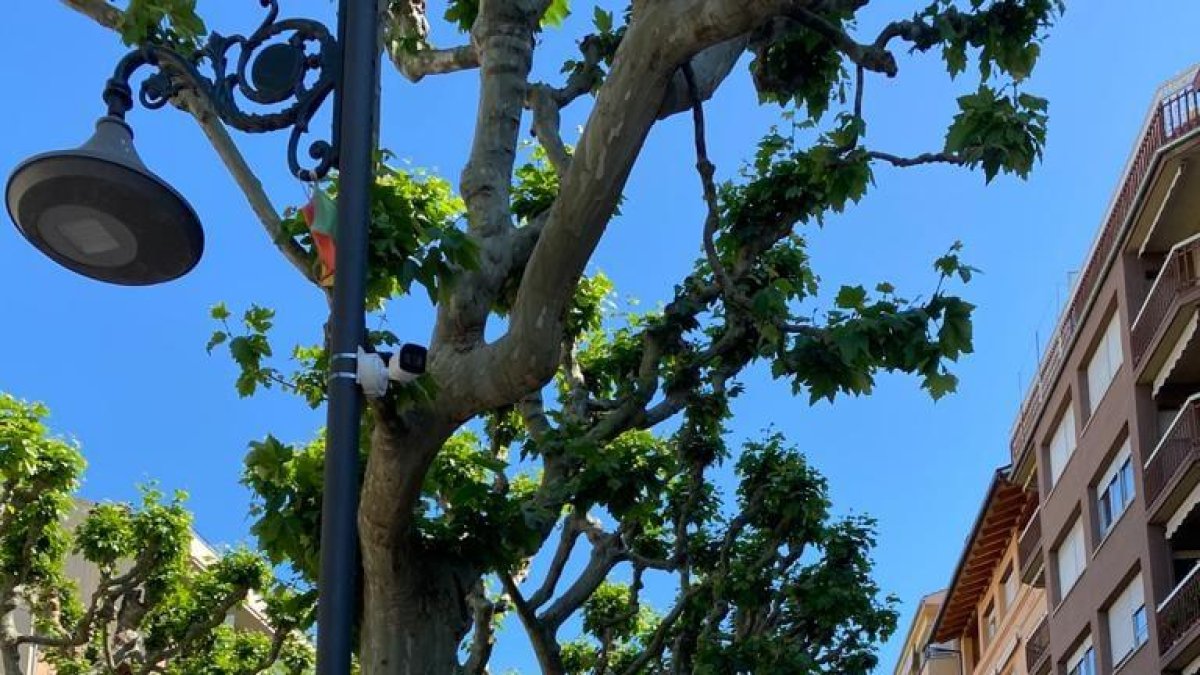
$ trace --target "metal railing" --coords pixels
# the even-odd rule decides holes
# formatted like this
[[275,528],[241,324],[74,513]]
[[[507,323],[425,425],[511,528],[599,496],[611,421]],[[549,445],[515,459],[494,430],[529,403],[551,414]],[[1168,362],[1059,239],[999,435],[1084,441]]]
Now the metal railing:
[[1165,654],[1194,627],[1200,623],[1200,573],[1200,565],[1195,565],[1187,576],[1158,608],[1157,612],[1160,653]]
[[1154,336],[1164,321],[1168,319],[1169,311],[1181,294],[1197,285],[1200,280],[1197,273],[1200,250],[1200,235],[1196,235],[1173,247],[1135,319],[1131,329],[1131,342],[1134,365],[1140,364],[1150,349]]
[[1059,322],[1017,417],[1011,443],[1012,457],[1019,457],[1026,447],[1032,431],[1037,411],[1043,407],[1078,329],[1084,311],[1098,284],[1103,271],[1114,253],[1117,240],[1130,214],[1154,161],[1156,153],[1165,145],[1200,126],[1200,95],[1195,82],[1196,72],[1192,71],[1172,84],[1172,88],[1161,94],[1144,128],[1143,135],[1125,171],[1122,184],[1111,205],[1097,240],[1071,295],[1070,301]]
[[1174,476],[1186,465],[1200,458],[1200,397],[1194,395],[1187,402],[1175,418],[1170,427],[1146,462],[1144,470],[1144,479],[1147,506],[1153,505]]
[[1041,552],[1041,537],[1040,507],[1032,515],[1029,522],[1018,538],[1018,562],[1022,579],[1026,579],[1030,570],[1030,565]]
[[1027,672],[1033,675],[1037,675],[1041,667],[1047,662],[1049,655],[1049,634],[1047,621],[1044,616],[1037,628],[1028,637],[1025,644],[1025,652]]

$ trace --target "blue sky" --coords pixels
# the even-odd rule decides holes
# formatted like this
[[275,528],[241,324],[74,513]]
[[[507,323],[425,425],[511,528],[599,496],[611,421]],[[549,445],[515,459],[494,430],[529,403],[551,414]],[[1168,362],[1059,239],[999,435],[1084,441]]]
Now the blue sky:
[[[890,280],[910,296],[933,290],[931,262],[958,238],[965,243],[964,259],[985,271],[963,293],[977,305],[976,352],[959,365],[960,393],[933,404],[910,377],[884,377],[873,396],[810,407],[758,367],[746,376],[747,392],[735,405],[734,439],[750,437],[772,424],[802,448],[829,479],[837,510],[871,514],[880,521],[876,576],[883,588],[901,598],[905,622],[919,596],[947,583],[993,469],[1007,462],[1010,424],[1069,284],[1093,238],[1156,86],[1197,59],[1200,3],[1159,0],[1133,12],[1126,2],[1074,2],[1051,37],[1028,91],[1050,98],[1051,125],[1045,160],[1027,182],[1004,177],[985,187],[982,176],[948,168],[878,169],[876,188],[859,206],[808,233],[812,257],[825,287]],[[246,443],[270,432],[286,440],[306,440],[322,422],[322,414],[276,392],[241,401],[233,388],[234,368],[225,356],[206,356],[210,305],[223,300],[237,311],[253,301],[277,308],[277,345],[316,342],[325,305],[278,255],[197,128],[183,113],[136,110],[130,116],[144,160],[190,199],[207,227],[206,257],[192,274],[170,285],[138,289],[102,285],[71,275],[37,254],[10,226],[0,227],[0,309],[0,389],[51,405],[55,428],[82,441],[89,464],[83,495],[95,499],[132,499],[136,483],[152,479],[190,492],[199,532],[215,542],[239,542],[246,537],[248,493],[237,483]],[[6,139],[0,147],[0,170],[6,173],[27,155],[82,142],[102,108],[98,94],[123,48],[115,37],[50,0],[22,3],[0,26],[0,60],[10,103],[0,109]],[[656,126],[631,177],[621,218],[613,223],[594,260],[624,294],[650,304],[662,301],[698,254],[702,215],[686,115]],[[400,156],[456,180],[469,146],[477,80],[473,73],[431,78],[413,87],[389,71],[384,78],[382,142]],[[874,148],[911,154],[938,147],[956,95],[974,88],[970,77],[950,82],[939,59],[901,59],[900,78],[868,81],[865,107]],[[710,153],[722,176],[731,176],[777,114],[758,105],[742,67],[708,108]],[[303,189],[286,174],[283,136],[239,138],[279,208],[304,201]],[[558,66],[592,13],[585,7],[568,20],[566,33],[546,34],[534,75],[557,83]],[[257,2],[200,1],[210,27],[226,33],[252,30],[257,20]],[[388,327],[408,340],[427,339],[431,314],[425,297],[416,295],[389,308]],[[521,637],[511,635],[493,661],[501,667],[531,668]],[[333,4],[284,1],[284,9],[331,18]],[[881,670],[890,670],[904,628],[884,649]],[[564,130],[583,121],[581,104],[564,116]],[[902,15],[922,3],[878,1]],[[868,35],[886,18],[876,9],[863,22]],[[439,27],[443,43],[455,38]]]

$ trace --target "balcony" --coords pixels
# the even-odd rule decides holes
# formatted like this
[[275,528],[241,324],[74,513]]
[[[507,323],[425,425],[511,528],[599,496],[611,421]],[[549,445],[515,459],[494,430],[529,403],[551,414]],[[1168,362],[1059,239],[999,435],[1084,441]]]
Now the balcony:
[[1022,583],[1040,587],[1044,586],[1043,561],[1043,555],[1040,514],[1040,507],[1031,517],[1025,528],[1020,534],[1018,542],[1018,559]]
[[[1131,345],[1135,368],[1143,373],[1142,382],[1148,381],[1162,371],[1171,351],[1178,357],[1182,351],[1188,349],[1186,327],[1195,312],[1189,311],[1200,297],[1200,233],[1175,245],[1169,253],[1132,325],[1131,332]],[[1167,350],[1165,346],[1176,346],[1175,350]]]
[[1200,565],[1195,565],[1191,571],[1158,608],[1157,615],[1159,646],[1164,668],[1175,669],[1200,655],[1200,613]]
[[1144,471],[1147,511],[1151,523],[1164,524],[1176,511],[1200,478],[1200,393],[1188,399],[1145,464]]
[[1030,675],[1045,675],[1050,672],[1050,656],[1048,623],[1044,616],[1038,626],[1027,639],[1025,645],[1025,652],[1027,671]]

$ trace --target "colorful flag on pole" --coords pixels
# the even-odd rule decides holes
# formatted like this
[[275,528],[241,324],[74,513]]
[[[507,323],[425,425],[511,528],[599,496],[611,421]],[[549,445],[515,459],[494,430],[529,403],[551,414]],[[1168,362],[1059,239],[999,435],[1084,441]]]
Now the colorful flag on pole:
[[322,190],[316,188],[310,201],[300,211],[311,233],[321,266],[319,282],[323,287],[332,287],[334,278],[336,251],[335,241],[336,237],[337,221],[336,203]]

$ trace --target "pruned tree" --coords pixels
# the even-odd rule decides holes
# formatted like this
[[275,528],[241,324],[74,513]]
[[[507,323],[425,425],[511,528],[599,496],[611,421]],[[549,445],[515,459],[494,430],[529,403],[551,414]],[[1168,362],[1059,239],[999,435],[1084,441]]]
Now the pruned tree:
[[[59,675],[199,675],[245,675],[258,672],[299,673],[311,669],[312,649],[302,632],[311,625],[311,599],[275,581],[264,557],[249,550],[233,550],[201,564],[191,558],[191,518],[178,494],[169,501],[151,487],[143,490],[143,504],[113,503],[86,504],[75,497],[85,463],[77,445],[51,435],[44,424],[47,409],[0,392],[0,674],[25,675],[21,651],[36,647],[40,660],[51,664]],[[228,626],[225,618],[257,592],[272,621],[271,630],[251,631]],[[82,589],[66,568],[67,556],[75,556],[75,575],[88,565],[90,587]]]
[[[866,0],[636,0],[620,14],[553,0],[450,0],[443,17],[466,35],[458,47],[434,46],[425,2],[392,0],[383,4],[385,57],[411,82],[434,76],[476,77],[479,109],[457,189],[435,174],[393,168],[380,153],[370,235],[370,308],[382,314],[390,300],[421,285],[436,310],[427,377],[371,402],[364,423],[360,532],[363,570],[359,665],[368,674],[486,673],[499,617],[509,613],[521,622],[544,673],[866,673],[874,663],[872,645],[891,630],[895,616],[869,579],[870,522],[831,518],[821,481],[783,440],[773,436],[731,452],[722,439],[743,368],[760,360],[812,401],[870,392],[879,371],[911,372],[935,399],[955,389],[949,364],[971,349],[971,305],[946,287],[972,275],[955,247],[935,263],[935,290],[914,301],[885,281],[821,295],[802,232],[861,199],[873,184],[875,168],[945,164],[1025,177],[1040,156],[1045,136],[1046,101],[1022,90],[1061,0],[935,0],[865,36],[858,19],[866,11],[897,11]],[[631,313],[606,309],[611,289],[604,276],[584,276],[654,124],[675,114],[692,117],[698,193],[706,217],[693,225],[696,264],[658,311]],[[272,438],[252,444],[245,480],[259,495],[255,532],[274,563],[289,563],[310,580],[315,576],[322,445],[288,445]],[[951,78],[974,72],[943,137],[930,139],[928,152],[904,157],[872,144],[864,102],[875,79],[899,77],[904,54],[943,59]],[[239,392],[280,385],[320,406],[326,360],[323,344],[295,349],[294,367],[271,360],[271,309],[252,306],[236,328],[221,304],[210,350],[225,343],[240,366]],[[782,129],[765,135],[738,172],[718,172],[708,156],[704,108],[746,53],[759,104],[779,107]],[[215,116],[199,100],[181,97],[231,171],[275,245],[309,283],[317,279],[314,247],[298,217],[277,211]],[[198,41],[205,31],[192,2],[63,0],[131,41]],[[556,83],[529,79],[537,48],[569,10],[591,12],[595,22]],[[559,114],[570,105],[588,107],[579,136],[562,138]],[[737,494],[722,495],[711,474],[725,460],[736,462]],[[651,608],[641,592],[650,582],[671,589],[674,602]],[[373,331],[367,349],[385,348],[396,336]],[[523,153],[518,139],[527,127],[537,140],[534,152]],[[581,547],[589,551],[577,577],[570,558]]]

